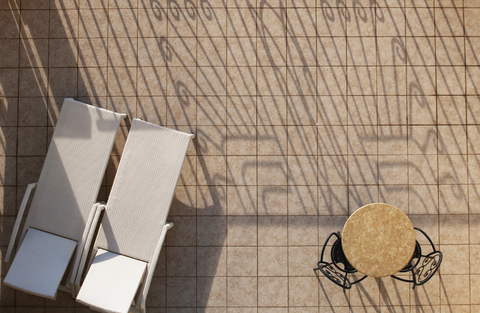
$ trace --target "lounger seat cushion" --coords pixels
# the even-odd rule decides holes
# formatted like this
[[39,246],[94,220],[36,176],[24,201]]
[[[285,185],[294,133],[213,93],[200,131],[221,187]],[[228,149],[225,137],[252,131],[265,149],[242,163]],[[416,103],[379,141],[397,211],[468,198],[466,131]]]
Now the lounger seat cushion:
[[147,263],[145,262],[101,249],[99,249],[77,296],[77,301],[94,309],[98,309],[102,311],[111,312],[128,313],[137,290],[147,267]]
[[27,232],[23,241],[5,278],[4,284],[32,294],[45,297],[51,299],[55,299],[58,288],[77,245],[76,241],[55,235],[32,228],[30,228]]

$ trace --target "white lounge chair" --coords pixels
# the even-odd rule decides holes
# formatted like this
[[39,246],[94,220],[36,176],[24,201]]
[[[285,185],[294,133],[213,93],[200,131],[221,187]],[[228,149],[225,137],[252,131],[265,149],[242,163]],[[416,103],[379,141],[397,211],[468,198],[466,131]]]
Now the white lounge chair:
[[[134,118],[104,213],[98,235],[93,246],[92,256],[95,256],[77,296],[77,301],[95,310],[107,312],[128,312],[129,310],[145,312],[145,301],[153,274],[167,230],[174,225],[166,221],[190,140],[194,135],[188,134],[165,128],[136,119]],[[133,301],[137,292],[138,294],[133,305]]]
[[[74,297],[77,291],[68,282],[74,280],[89,231],[93,230],[92,221],[98,206],[96,200],[121,120],[127,114],[119,114],[92,106],[70,99],[65,98],[38,182],[28,186],[17,216],[7,252],[5,261],[9,263],[17,239],[22,218],[32,195],[31,203],[20,238],[19,248],[4,280],[5,285],[36,295],[55,300],[58,289],[70,291]],[[67,280],[65,285],[59,286],[65,274],[67,267],[71,262],[70,280]],[[72,255],[76,256],[72,264]]]

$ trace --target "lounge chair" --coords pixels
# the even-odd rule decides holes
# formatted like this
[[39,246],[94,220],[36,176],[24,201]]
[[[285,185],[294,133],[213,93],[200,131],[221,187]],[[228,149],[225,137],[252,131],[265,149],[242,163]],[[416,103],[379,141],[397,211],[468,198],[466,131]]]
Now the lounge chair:
[[136,119],[134,119],[105,209],[96,240],[93,246],[92,255],[93,259],[77,296],[77,301],[95,310],[107,312],[128,312],[129,310],[145,312],[145,302],[153,274],[167,230],[174,225],[166,222],[189,143],[193,135],[165,128]]
[[[98,206],[96,200],[120,123],[126,115],[112,112],[69,99],[65,99],[55,129],[38,182],[28,186],[19,210],[5,259],[6,263],[10,261],[25,210],[31,201],[23,229],[20,234],[19,248],[4,280],[5,285],[39,296],[55,300],[58,288],[76,294],[69,282],[75,277],[88,233],[93,229],[92,221]],[[72,263],[72,255],[74,260],[69,273],[70,278],[64,285],[60,286],[68,265]]]

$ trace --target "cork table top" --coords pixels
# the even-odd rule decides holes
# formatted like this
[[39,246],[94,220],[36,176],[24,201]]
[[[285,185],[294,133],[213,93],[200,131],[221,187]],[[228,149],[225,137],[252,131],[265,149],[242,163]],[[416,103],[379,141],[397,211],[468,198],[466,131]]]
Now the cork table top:
[[364,206],[355,211],[348,219],[343,229],[342,236],[342,245],[345,256],[352,266],[360,272],[366,275],[374,277],[383,277],[392,275],[398,272],[406,266],[412,257],[415,247],[416,241],[414,228],[408,217],[400,210],[392,205],[380,203],[372,203]]

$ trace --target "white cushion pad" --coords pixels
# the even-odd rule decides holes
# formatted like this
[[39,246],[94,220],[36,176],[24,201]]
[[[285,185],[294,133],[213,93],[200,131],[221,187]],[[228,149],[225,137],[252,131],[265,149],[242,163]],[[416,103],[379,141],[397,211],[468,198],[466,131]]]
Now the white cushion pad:
[[41,231],[36,229],[30,228],[27,232],[25,237],[4,280],[4,284],[29,293],[52,299],[55,299],[58,288],[77,244],[76,241]]
[[130,258],[122,255],[99,249],[92,264],[89,269],[85,279],[77,296],[77,301],[98,310],[109,312],[122,312],[127,313],[131,306],[132,302],[146,269],[147,263],[139,260]]

